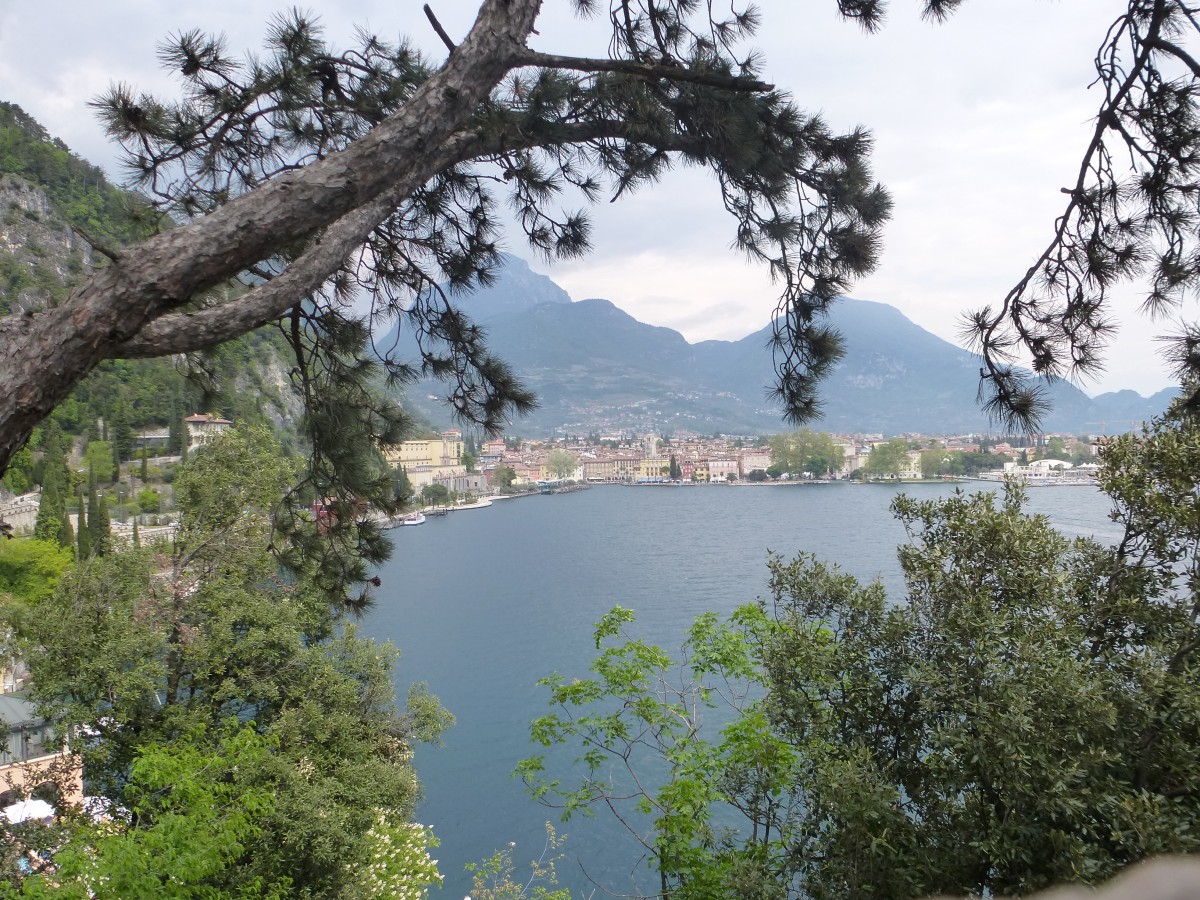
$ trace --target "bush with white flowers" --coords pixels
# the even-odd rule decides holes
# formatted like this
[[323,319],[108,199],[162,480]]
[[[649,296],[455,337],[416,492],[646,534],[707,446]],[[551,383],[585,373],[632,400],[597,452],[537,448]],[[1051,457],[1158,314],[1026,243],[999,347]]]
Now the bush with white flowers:
[[368,833],[369,855],[365,870],[366,882],[373,896],[398,900],[426,900],[429,886],[441,883],[443,876],[439,873],[436,860],[430,857],[429,850],[439,845],[432,828],[416,823],[404,822],[393,824],[385,812],[380,811],[375,824]]

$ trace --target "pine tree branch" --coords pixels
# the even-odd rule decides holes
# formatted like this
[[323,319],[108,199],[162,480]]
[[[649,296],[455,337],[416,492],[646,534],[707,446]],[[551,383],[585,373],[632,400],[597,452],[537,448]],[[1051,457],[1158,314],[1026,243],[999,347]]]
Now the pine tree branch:
[[624,59],[592,58],[568,56],[526,50],[520,56],[520,63],[524,65],[593,73],[600,72],[619,73],[652,80],[662,80],[695,84],[737,91],[766,92],[775,89],[773,85],[749,76],[729,75],[723,73],[693,69],[678,63],[647,63]]
[[[411,173],[386,194],[347,215],[326,230],[305,253],[269,281],[240,296],[193,312],[163,315],[112,351],[112,358],[146,358],[209,349],[276,320],[313,292],[314,288],[332,276],[378,227],[426,180],[424,176]],[[550,144],[561,145],[607,139],[650,142],[663,151],[702,154],[706,145],[697,137],[675,134],[664,140],[662,135],[652,135],[624,121],[613,120],[553,125],[511,140],[508,136],[470,134],[453,138],[440,158],[444,166]]]

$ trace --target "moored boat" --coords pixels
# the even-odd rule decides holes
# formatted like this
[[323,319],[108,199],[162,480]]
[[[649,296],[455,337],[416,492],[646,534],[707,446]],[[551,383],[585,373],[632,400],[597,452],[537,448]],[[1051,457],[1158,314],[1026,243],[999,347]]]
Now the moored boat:
[[426,519],[425,515],[420,512],[416,512],[404,516],[399,523],[403,526],[413,526],[425,523]]

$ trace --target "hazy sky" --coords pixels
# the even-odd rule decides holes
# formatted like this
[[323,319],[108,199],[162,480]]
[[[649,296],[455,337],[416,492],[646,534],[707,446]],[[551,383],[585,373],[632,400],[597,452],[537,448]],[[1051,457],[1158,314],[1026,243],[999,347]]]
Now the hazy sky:
[[[1064,199],[1058,189],[1072,182],[1099,98],[1089,87],[1096,48],[1125,0],[970,0],[944,25],[922,22],[916,0],[894,0],[883,32],[871,36],[837,17],[835,0],[760,0],[765,26],[755,43],[765,52],[767,79],[791,91],[802,109],[821,112],[837,130],[863,124],[875,133],[875,171],[897,202],[879,269],[855,287],[853,296],[894,304],[918,324],[953,341],[963,312],[1000,299],[1043,248]],[[568,264],[532,263],[578,298],[604,296],[643,321],[677,329],[690,340],[740,338],[766,325],[778,294],[763,272],[745,264],[731,247],[733,230],[714,183],[700,170],[675,170],[660,186],[595,209],[594,254]],[[258,48],[265,20],[288,4],[263,0],[202,0],[185,5],[159,0],[0,0],[0,98],[17,102],[81,155],[115,173],[115,155],[85,103],[115,80],[160,93],[172,90],[155,59],[156,42],[172,32],[197,27],[226,33],[234,50]],[[1090,393],[1129,387],[1148,393],[1169,384],[1152,339],[1171,325],[1141,318],[1131,293],[1116,310],[1124,329],[1108,353],[1108,372],[1082,387]],[[331,39],[346,37],[361,23],[387,39],[405,33],[435,56],[441,47],[415,0],[344,0],[301,5],[319,14]],[[605,22],[575,20],[569,0],[546,0],[533,45],[544,50],[604,56],[607,41]],[[469,0],[434,0],[432,5],[452,37],[464,35],[478,6]],[[531,256],[516,235],[508,249]]]

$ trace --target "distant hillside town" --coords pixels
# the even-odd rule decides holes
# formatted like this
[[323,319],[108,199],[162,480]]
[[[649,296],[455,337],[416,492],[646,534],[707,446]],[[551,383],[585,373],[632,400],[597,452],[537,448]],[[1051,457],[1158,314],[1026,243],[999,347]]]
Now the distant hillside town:
[[976,435],[934,437],[918,435],[887,439],[882,435],[845,435],[805,430],[766,437],[703,436],[681,431],[666,438],[657,434],[599,433],[580,439],[535,439],[497,438],[476,443],[452,428],[430,437],[384,448],[384,457],[394,469],[403,471],[414,493],[437,484],[458,495],[474,495],[556,481],[639,484],[662,483],[756,483],[844,479],[905,481],[965,477],[998,479],[1007,475],[1032,481],[1089,479],[1096,469],[1095,457],[1103,436],[1054,434],[990,439]]

